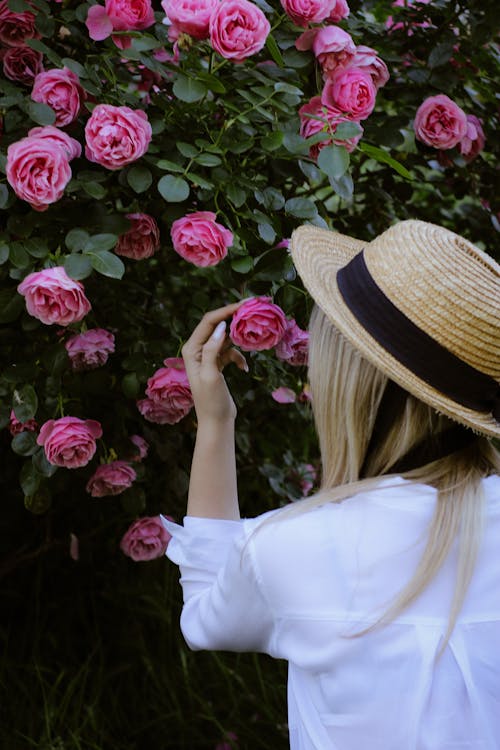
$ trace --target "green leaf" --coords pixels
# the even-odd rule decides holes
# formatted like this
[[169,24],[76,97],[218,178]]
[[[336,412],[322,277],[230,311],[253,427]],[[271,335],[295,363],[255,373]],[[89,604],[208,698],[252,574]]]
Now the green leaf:
[[184,156],[187,158],[192,158],[196,156],[199,152],[199,150],[191,144],[186,142],[178,141],[176,145],[177,150]]
[[284,133],[281,131],[275,131],[261,138],[261,144],[263,148],[267,151],[273,151],[277,149],[282,145],[283,141]]
[[380,163],[384,163],[390,166],[399,174],[406,179],[413,180],[413,175],[399,162],[393,158],[386,152],[380,148],[364,142],[361,142],[357,147],[363,152]]
[[288,94],[301,97],[303,96],[303,91],[296,86],[283,82],[278,82],[274,84],[274,89],[276,92]]
[[189,185],[185,180],[180,177],[175,177],[172,175],[166,175],[160,179],[157,185],[158,190],[162,197],[168,202],[182,202],[188,198],[190,190]]
[[125,266],[121,259],[113,253],[107,251],[103,251],[98,253],[86,253],[89,255],[92,266],[97,272],[107,277],[121,279],[125,271]]
[[69,69],[81,78],[87,78],[87,73],[85,67],[77,61],[73,59],[69,58],[63,58],[62,61],[63,65]]
[[59,67],[63,67],[61,59],[54,50],[49,47],[40,40],[38,39],[26,39],[25,44],[34,49],[40,52],[46,56],[55,66]]
[[54,475],[58,468],[56,465],[52,464],[47,460],[44,449],[41,446],[32,456],[32,463],[37,472],[43,476],[49,478]]
[[248,256],[243,257],[235,258],[231,261],[231,268],[238,273],[245,274],[250,272],[254,268],[254,263],[252,257]]
[[245,202],[247,195],[244,189],[237,185],[232,183],[227,185],[226,190],[226,196],[236,208],[240,208]]
[[65,241],[66,246],[69,250],[73,252],[82,250],[89,239],[89,234],[86,230],[79,228],[73,228],[66,234]]
[[136,398],[139,394],[140,388],[140,384],[136,372],[130,372],[122,378],[121,384],[124,395],[128,398]]
[[22,106],[25,111],[34,122],[40,125],[53,125],[55,121],[55,113],[53,109],[46,104],[32,101],[28,101]]
[[216,93],[225,94],[226,92],[226,88],[224,85],[215,75],[207,73],[203,71],[198,71],[197,73],[199,80],[203,81],[207,86],[208,88]]
[[27,496],[33,495],[37,490],[40,484],[42,477],[36,470],[31,461],[25,461],[19,475],[19,481],[24,495]]
[[44,258],[48,255],[49,251],[48,245],[46,240],[39,238],[33,238],[24,240],[24,248],[31,256],[39,259]]
[[25,422],[35,417],[38,406],[38,399],[35,390],[31,385],[27,384],[20,389],[14,391],[13,398],[13,408],[16,418],[21,422]]
[[116,234],[106,233],[102,233],[91,236],[86,242],[83,248],[83,253],[92,253],[111,250],[116,244],[118,240],[118,236]]
[[321,149],[319,153],[317,163],[321,170],[331,179],[338,179],[346,172],[349,166],[349,154],[345,147],[332,144]]
[[434,47],[430,53],[428,60],[428,66],[432,69],[445,65],[449,61],[452,56],[454,51],[452,42],[443,42]]
[[42,485],[33,495],[24,496],[24,504],[26,509],[35,514],[39,515],[46,512],[50,508],[51,502],[51,496],[47,487]]
[[4,209],[6,205],[9,197],[9,192],[7,186],[3,184],[0,184],[0,209]]
[[284,61],[278,46],[272,34],[268,34],[266,41],[266,46],[272,58],[276,64],[280,67],[285,67]]
[[10,260],[12,264],[17,268],[26,268],[30,264],[30,260],[29,256],[24,248],[23,243],[19,242],[13,242],[10,246]]
[[354,122],[342,122],[337,125],[335,130],[334,137],[337,140],[346,140],[357,136],[362,133],[362,128],[358,123]]
[[340,198],[347,200],[351,200],[354,190],[354,185],[353,180],[351,174],[347,172],[338,179],[334,179],[330,178],[330,183],[332,187]]
[[156,165],[159,169],[176,173],[184,173],[184,167],[177,163],[169,160],[161,159],[156,162]]
[[64,263],[64,267],[69,277],[76,280],[80,280],[89,276],[92,271],[92,264],[90,258],[81,254],[73,253],[65,258]]
[[312,200],[305,198],[293,198],[286,201],[285,206],[285,212],[300,219],[312,219],[316,217],[317,213],[317,208]]
[[189,172],[184,176],[196,187],[200,187],[200,188],[209,190],[214,188],[214,184],[197,174],[198,173]]
[[276,237],[276,233],[274,229],[271,224],[263,223],[258,223],[258,229],[259,235],[267,244],[271,244],[275,241]]
[[38,450],[38,446],[36,442],[36,434],[30,431],[24,431],[17,434],[13,437],[11,444],[12,449],[17,455],[28,456],[33,455]]
[[134,191],[139,194],[144,192],[151,186],[153,178],[150,171],[147,167],[140,165],[131,167],[127,174],[127,182]]
[[194,160],[195,162],[203,166],[212,167],[219,166],[222,162],[220,157],[215,154],[207,153],[200,153]]
[[101,200],[106,195],[107,191],[106,187],[94,181],[87,182],[82,182],[80,183],[86,193],[97,200]]
[[173,92],[176,97],[182,101],[189,103],[197,102],[205,96],[208,90],[206,85],[201,81],[193,79],[179,73],[173,85]]
[[8,0],[7,7],[8,5],[8,9],[14,13],[22,13],[28,11],[32,11],[30,4],[24,0]]
[[25,306],[23,297],[14,290],[4,289],[6,290],[0,290],[0,323],[9,323],[14,321],[18,318]]
[[9,247],[7,243],[2,241],[0,243],[0,265],[4,264],[8,259],[9,257]]

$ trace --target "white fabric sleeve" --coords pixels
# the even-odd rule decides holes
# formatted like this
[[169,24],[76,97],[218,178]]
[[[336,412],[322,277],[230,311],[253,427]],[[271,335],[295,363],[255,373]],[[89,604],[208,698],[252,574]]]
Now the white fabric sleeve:
[[198,518],[189,516],[184,519],[184,527],[162,518],[165,527],[172,536],[165,555],[180,567],[184,601],[180,624],[183,635],[190,648],[194,650],[215,650],[271,652],[274,629],[274,618],[258,582],[252,557],[251,543],[248,539],[252,526],[252,522]]

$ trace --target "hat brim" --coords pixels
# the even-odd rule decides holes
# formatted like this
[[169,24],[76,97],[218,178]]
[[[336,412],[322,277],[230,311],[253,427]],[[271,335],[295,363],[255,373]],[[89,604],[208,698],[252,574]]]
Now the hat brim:
[[335,232],[306,224],[293,232],[290,243],[290,251],[297,271],[306,289],[331,322],[362,355],[392,380],[439,412],[477,432],[493,437],[500,437],[500,426],[491,414],[479,412],[462,406],[438,391],[405,367],[368,333],[346,305],[337,285],[337,271],[344,266],[369,243]]

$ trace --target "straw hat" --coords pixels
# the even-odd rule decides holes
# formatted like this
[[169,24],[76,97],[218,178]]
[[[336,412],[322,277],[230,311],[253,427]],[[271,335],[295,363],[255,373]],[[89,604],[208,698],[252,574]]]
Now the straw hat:
[[462,237],[441,227],[421,221],[407,220],[396,224],[370,242],[365,242],[310,225],[301,226],[292,235],[290,249],[296,268],[308,291],[330,320],[360,353],[399,385],[440,412],[480,433],[500,438],[500,267],[493,259]]

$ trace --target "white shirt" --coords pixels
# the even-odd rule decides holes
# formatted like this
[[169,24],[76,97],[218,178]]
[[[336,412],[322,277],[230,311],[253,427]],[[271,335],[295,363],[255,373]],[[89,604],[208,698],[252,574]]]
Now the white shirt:
[[269,521],[252,533],[266,516],[238,522],[185,517],[183,527],[164,520],[172,537],[166,555],[180,566],[184,600],[180,627],[191,649],[261,651],[289,662],[288,703],[291,750],[500,750],[500,476],[485,478],[486,518],[484,537],[474,576],[457,623],[440,661],[434,661],[446,631],[455,578],[457,549],[453,549],[438,574],[419,599],[389,624],[364,636],[348,637],[375,621],[411,577],[421,556],[436,498],[435,489],[403,480],[383,480],[377,489],[336,504],[328,504],[289,519]]

